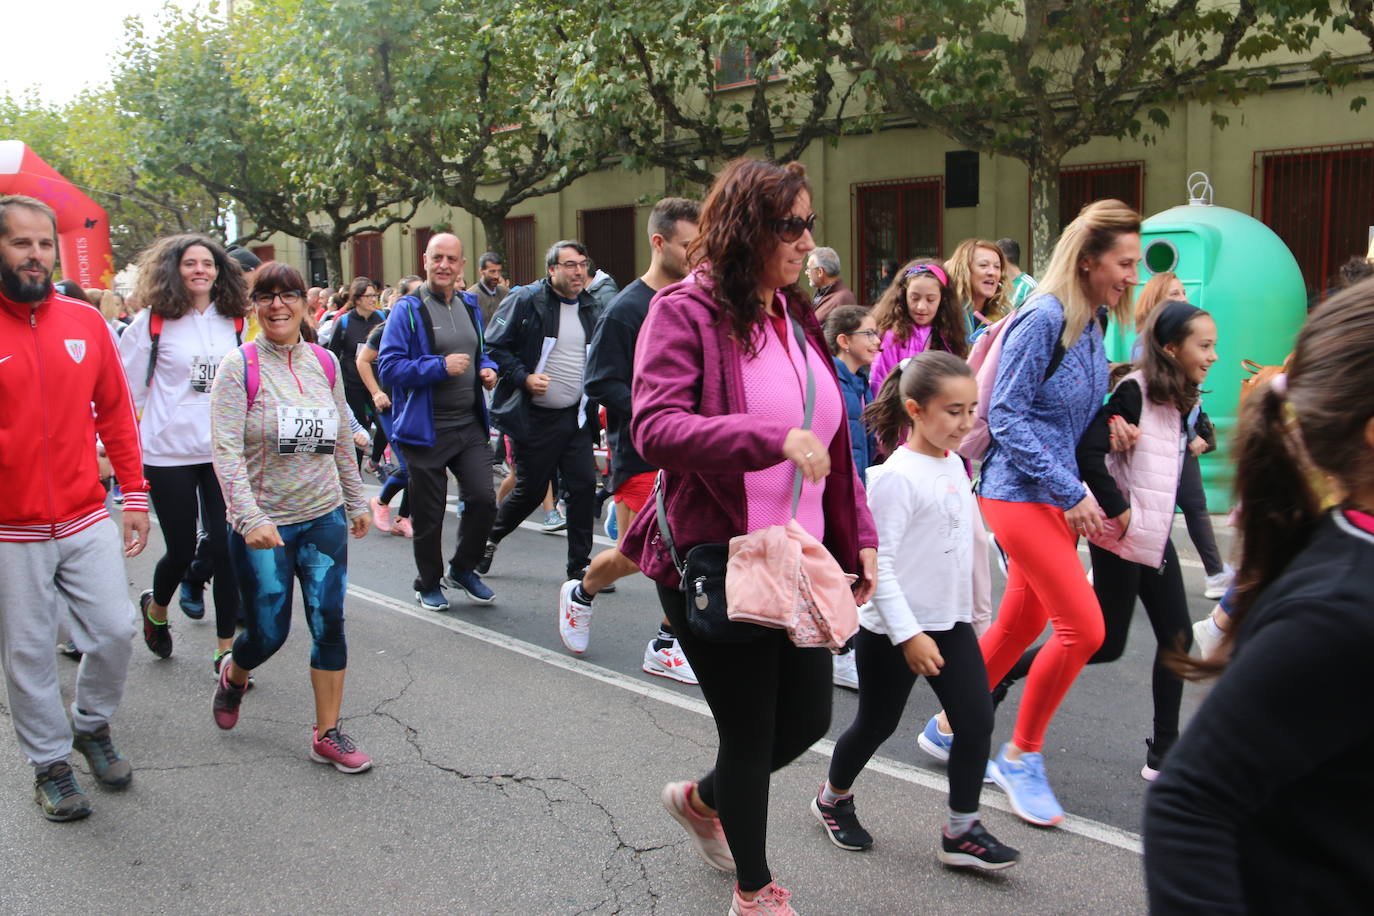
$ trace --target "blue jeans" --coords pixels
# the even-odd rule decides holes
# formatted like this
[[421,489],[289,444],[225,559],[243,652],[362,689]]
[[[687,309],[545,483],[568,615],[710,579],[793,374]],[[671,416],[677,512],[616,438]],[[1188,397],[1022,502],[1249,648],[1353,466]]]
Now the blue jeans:
[[344,671],[347,660],[343,607],[346,584],[348,524],[342,505],[324,516],[304,522],[277,526],[284,546],[263,550],[249,548],[241,534],[230,532],[230,552],[245,612],[245,631],[238,636],[232,648],[234,664],[245,670],[253,670],[273,655],[287,640],[292,608],[292,575],[300,581],[307,622],[312,635],[311,668],[324,671]]

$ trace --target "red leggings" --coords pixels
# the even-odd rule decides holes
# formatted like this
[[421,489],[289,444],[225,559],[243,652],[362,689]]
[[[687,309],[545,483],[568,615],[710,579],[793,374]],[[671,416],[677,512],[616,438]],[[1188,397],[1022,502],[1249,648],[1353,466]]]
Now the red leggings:
[[979,639],[991,687],[998,684],[1043,630],[1047,621],[1052,624],[1052,634],[1030,669],[1012,741],[1022,751],[1040,752],[1048,724],[1079,672],[1104,641],[1105,627],[1101,609],[1077,555],[1077,539],[1067,524],[1063,510],[1051,505],[1011,502],[980,498],[981,511],[1010,559],[1008,583],[994,625]]

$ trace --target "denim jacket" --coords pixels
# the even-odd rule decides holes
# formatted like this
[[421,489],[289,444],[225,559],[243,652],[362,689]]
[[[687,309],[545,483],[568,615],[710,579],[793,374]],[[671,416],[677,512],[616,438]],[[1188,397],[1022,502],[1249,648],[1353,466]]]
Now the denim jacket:
[[1101,326],[1090,316],[1081,335],[1068,350],[1054,375],[1044,378],[1064,321],[1063,305],[1051,294],[1036,295],[1021,310],[1021,318],[1009,329],[1000,360],[988,414],[992,445],[981,468],[979,490],[982,497],[1013,502],[1047,504],[1067,510],[1077,504],[1088,492],[1077,468],[1076,444],[1104,402],[1108,389],[1109,366],[1105,353]]

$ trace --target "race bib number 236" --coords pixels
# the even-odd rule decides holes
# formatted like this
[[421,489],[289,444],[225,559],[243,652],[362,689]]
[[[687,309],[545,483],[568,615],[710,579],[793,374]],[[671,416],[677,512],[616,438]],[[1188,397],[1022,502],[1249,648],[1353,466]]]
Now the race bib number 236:
[[277,448],[278,454],[333,454],[339,421],[337,408],[331,407],[295,407],[281,406],[277,408],[278,420],[278,435]]

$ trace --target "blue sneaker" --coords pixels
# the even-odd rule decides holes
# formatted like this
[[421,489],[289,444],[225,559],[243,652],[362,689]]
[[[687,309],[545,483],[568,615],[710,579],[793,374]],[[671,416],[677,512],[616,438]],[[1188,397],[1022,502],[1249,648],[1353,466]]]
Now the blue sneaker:
[[204,589],[204,583],[194,583],[187,581],[183,581],[180,586],[179,595],[179,606],[186,616],[192,619],[199,620],[205,616]]
[[460,571],[450,566],[448,575],[444,576],[441,581],[444,586],[461,590],[473,604],[488,605],[493,603],[495,599],[495,593],[483,583],[479,575],[473,571]]
[[609,511],[603,525],[603,530],[606,536],[613,541],[618,540],[618,530],[616,514],[614,511]]
[[1064,813],[1048,782],[1044,767],[1043,755],[1039,753],[1024,753],[1019,761],[1007,760],[1005,744],[993,762],[992,776],[995,783],[1006,792],[1016,814],[1029,823],[1040,826],[1054,826],[1063,820]]
[[953,742],[953,734],[945,734],[940,732],[937,725],[937,716],[932,716],[928,721],[924,729],[917,739],[920,748],[934,758],[947,763]]
[[427,610],[440,612],[449,610],[449,603],[441,588],[435,587],[423,591],[417,590],[415,594],[420,606]]

